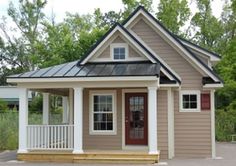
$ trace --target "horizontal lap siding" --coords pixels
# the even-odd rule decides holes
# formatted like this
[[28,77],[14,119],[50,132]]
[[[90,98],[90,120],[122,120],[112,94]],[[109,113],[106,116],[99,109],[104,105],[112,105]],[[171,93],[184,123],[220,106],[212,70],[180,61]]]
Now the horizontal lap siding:
[[[110,52],[110,45],[108,45],[105,49],[97,58],[109,58],[111,57]],[[129,45],[128,46],[129,52],[129,56],[130,58],[135,57],[142,57]],[[129,44],[127,42],[122,39],[122,38],[118,36],[114,41],[111,42],[114,43],[125,43]]]
[[200,89],[201,87],[202,76],[201,75],[196,69],[192,67],[192,65],[181,56],[172,46],[168,43],[155,31],[147,24],[141,19],[131,28],[131,29],[159,56],[176,72],[181,76],[182,82],[181,84],[183,88],[190,89]]
[[158,150],[160,150],[161,154],[161,159],[167,159],[168,157],[168,133],[167,116],[167,91],[165,90],[160,90],[156,93],[158,93],[157,104],[157,114],[158,118],[157,123],[158,141]]
[[122,128],[121,123],[122,125],[122,102],[122,93],[121,89],[117,89],[116,94],[117,92],[117,96],[116,98],[117,102],[116,106],[118,107],[116,109],[117,113],[117,134],[115,135],[90,135],[89,132],[89,89],[85,89],[84,92],[83,99],[84,97],[84,104],[83,109],[84,107],[83,118],[83,145],[85,150],[88,149],[94,149],[109,150],[113,149],[114,150],[119,149],[117,150],[122,149]]
[[175,156],[178,157],[210,157],[211,155],[211,124],[210,117],[211,119],[210,111],[203,111],[194,113],[192,112],[188,113],[184,112],[179,112],[179,93],[176,91],[174,94],[174,101],[175,123],[174,121],[175,127]]

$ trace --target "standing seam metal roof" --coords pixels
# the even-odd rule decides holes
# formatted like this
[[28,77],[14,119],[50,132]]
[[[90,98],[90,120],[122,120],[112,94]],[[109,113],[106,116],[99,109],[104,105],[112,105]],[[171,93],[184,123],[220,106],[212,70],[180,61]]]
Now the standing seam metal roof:
[[84,65],[78,65],[78,61],[74,61],[74,62],[67,63],[33,71],[28,72],[21,74],[9,76],[9,78],[42,78],[75,77],[103,77],[124,76],[155,76],[159,77],[160,73],[160,63],[143,62],[139,62],[117,63],[88,63]]

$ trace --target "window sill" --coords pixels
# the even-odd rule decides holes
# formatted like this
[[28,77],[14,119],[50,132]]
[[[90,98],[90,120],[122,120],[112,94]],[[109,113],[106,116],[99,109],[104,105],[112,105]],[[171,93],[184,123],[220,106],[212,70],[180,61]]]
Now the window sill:
[[93,135],[117,135],[117,132],[115,131],[106,131],[108,132],[102,131],[90,131],[90,133],[88,134]]
[[184,113],[191,112],[201,112],[201,110],[199,109],[180,109],[179,112],[186,112]]

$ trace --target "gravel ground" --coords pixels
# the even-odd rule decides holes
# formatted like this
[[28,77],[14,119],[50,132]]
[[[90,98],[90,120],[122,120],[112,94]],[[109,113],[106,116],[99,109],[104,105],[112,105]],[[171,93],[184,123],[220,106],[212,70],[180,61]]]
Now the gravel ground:
[[[236,144],[228,143],[217,143],[216,147],[217,155],[217,159],[185,159],[175,158],[171,160],[162,161],[158,164],[152,164],[154,165],[158,165],[179,166],[236,166]],[[73,165],[82,166],[87,166],[92,165],[90,164],[75,164],[67,163],[69,164],[61,163],[32,163],[26,162],[16,161],[16,151],[6,151],[1,153],[0,154],[0,166],[15,166],[13,165],[22,166],[63,166],[75,166]],[[102,164],[92,164],[94,166],[102,166]],[[124,164],[119,164],[119,166],[127,166]],[[107,165],[116,166],[113,164],[105,164]],[[148,165],[143,165],[145,166],[147,166]],[[138,165],[141,166],[143,166],[142,165]]]

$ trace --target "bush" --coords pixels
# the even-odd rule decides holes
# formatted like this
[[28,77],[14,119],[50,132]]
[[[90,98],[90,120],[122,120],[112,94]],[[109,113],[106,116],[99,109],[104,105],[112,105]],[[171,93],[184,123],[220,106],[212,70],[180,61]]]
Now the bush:
[[231,139],[231,134],[235,134],[236,132],[236,110],[227,110],[229,111],[223,110],[217,110],[216,113],[216,120],[215,124],[216,128],[216,140],[219,141],[230,141]]
[[0,99],[0,112],[4,112],[8,109],[7,102],[4,101]]
[[0,141],[0,149],[3,150],[10,149],[8,150],[17,149],[18,145],[18,113],[9,111],[7,111],[3,113],[0,113],[0,134],[1,132]]

